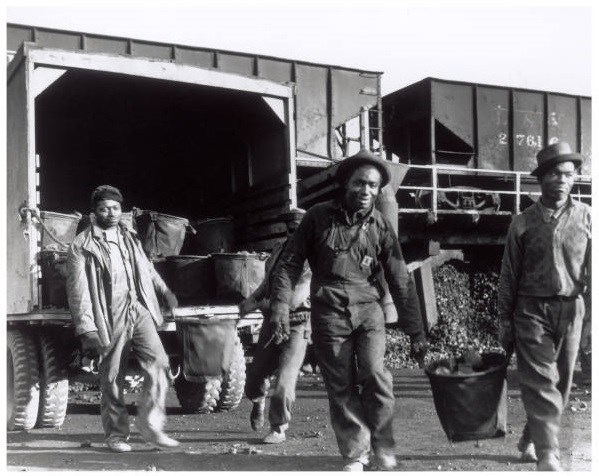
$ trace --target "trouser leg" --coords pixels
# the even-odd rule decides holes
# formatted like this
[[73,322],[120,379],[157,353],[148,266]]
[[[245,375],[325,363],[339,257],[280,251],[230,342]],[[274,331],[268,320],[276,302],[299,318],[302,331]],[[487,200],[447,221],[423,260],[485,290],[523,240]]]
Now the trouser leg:
[[[395,444],[393,434],[393,420],[395,405],[392,377],[389,371],[384,368],[385,338],[384,318],[380,307],[377,303],[370,312],[370,317],[357,332],[355,349],[358,369],[357,381],[362,387],[362,400],[365,411],[366,420],[371,432],[371,439],[372,449],[376,452],[391,452]],[[377,317],[377,308],[381,315]]]
[[124,378],[127,367],[130,345],[126,330],[113,334],[109,348],[100,360],[99,371],[101,394],[100,409],[105,438],[119,438],[128,439],[129,432],[128,412],[124,400]]
[[551,451],[559,452],[558,436],[563,409],[569,395],[584,310],[582,299],[566,302],[536,298],[527,298],[521,297],[518,301],[514,318],[516,334],[516,347],[522,399],[527,415],[526,429],[535,445],[537,452]]
[[269,417],[271,428],[276,429],[282,427],[286,428],[291,418],[291,409],[292,405],[295,400],[295,389],[300,369],[303,363],[307,347],[308,337],[305,323],[291,325],[289,340],[282,345],[279,357],[279,362],[275,387],[270,400]]
[[156,329],[154,322],[148,311],[142,308],[138,310],[138,316],[134,326],[132,337],[132,348],[136,355],[144,374],[144,382],[140,399],[136,424],[142,432],[149,432],[154,435],[162,432],[166,420],[165,403],[169,382],[168,378],[169,360]]
[[348,319],[343,316],[333,314],[317,317],[313,306],[312,313],[313,341],[329,399],[331,422],[337,441],[340,453],[344,458],[354,460],[366,458],[370,451],[370,431],[367,425],[361,399],[356,386],[356,364],[354,350],[354,336]]
[[265,397],[268,391],[269,385],[269,378],[275,371],[280,351],[280,347],[271,342],[267,347],[263,347],[267,343],[271,336],[268,326],[263,324],[252,361],[248,369],[245,387],[245,391],[247,398],[253,401]]

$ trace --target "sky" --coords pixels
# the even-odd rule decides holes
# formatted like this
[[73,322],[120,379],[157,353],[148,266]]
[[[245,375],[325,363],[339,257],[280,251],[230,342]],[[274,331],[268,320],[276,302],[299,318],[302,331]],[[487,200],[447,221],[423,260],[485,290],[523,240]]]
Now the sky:
[[100,4],[93,2],[78,3],[40,2],[7,2],[6,22],[117,36],[259,54],[385,72],[381,83],[384,95],[429,76],[452,80],[534,89],[588,96],[592,95],[592,16],[590,2],[579,2],[573,8],[562,2],[539,1],[467,2],[454,1],[450,7],[447,2],[367,0],[361,2],[324,0],[282,1],[260,0],[241,2],[237,0],[145,2],[143,7],[124,0],[116,2],[106,0]]

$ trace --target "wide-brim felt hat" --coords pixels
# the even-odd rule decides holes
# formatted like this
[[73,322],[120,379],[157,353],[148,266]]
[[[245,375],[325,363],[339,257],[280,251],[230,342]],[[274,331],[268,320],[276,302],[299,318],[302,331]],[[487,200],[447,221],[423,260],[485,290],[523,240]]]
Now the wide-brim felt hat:
[[390,180],[390,173],[385,161],[372,153],[366,149],[361,149],[358,153],[343,160],[338,167],[335,177],[338,183],[344,186],[352,173],[358,168],[365,165],[373,166],[378,169],[381,174],[381,188],[385,186]]
[[530,174],[539,177],[546,171],[553,166],[560,163],[569,161],[573,162],[576,168],[579,168],[582,164],[584,160],[583,156],[579,153],[573,152],[570,146],[567,142],[557,142],[544,148],[537,153],[537,167]]

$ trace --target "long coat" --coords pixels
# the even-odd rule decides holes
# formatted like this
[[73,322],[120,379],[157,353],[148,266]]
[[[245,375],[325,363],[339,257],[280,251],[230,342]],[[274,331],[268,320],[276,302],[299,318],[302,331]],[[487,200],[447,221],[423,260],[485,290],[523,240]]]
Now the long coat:
[[[92,331],[98,332],[102,345],[106,346],[110,344],[112,336],[112,322],[110,306],[112,293],[112,282],[110,258],[108,251],[102,243],[102,230],[93,223],[75,238],[70,247],[67,258],[67,295],[76,335],[80,335]],[[125,224],[119,223],[125,245],[129,252],[138,300],[148,309],[157,327],[161,326],[164,322],[157,295],[165,296],[169,289],[146,256],[137,237],[136,232],[130,229]]]

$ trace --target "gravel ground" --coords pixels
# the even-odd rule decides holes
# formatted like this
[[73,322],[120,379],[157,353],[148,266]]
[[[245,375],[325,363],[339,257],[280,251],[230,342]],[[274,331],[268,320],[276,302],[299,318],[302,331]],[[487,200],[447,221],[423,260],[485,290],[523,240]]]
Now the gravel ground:
[[[10,471],[61,470],[218,471],[338,471],[342,464],[329,421],[328,403],[322,380],[318,374],[306,374],[300,378],[288,440],[280,445],[262,445],[259,439],[267,432],[254,433],[249,426],[250,402],[244,399],[238,408],[230,412],[201,415],[185,415],[181,413],[172,388],[168,397],[168,432],[183,443],[177,450],[157,451],[144,444],[137,433],[132,433],[133,452],[126,454],[109,453],[103,448],[97,391],[80,392],[72,396],[66,421],[61,429],[37,429],[26,432],[9,432],[7,436],[7,464]],[[396,452],[401,462],[400,470],[411,471],[523,471],[534,470],[534,464],[521,464],[517,458],[516,445],[525,417],[514,371],[509,371],[508,432],[505,437],[487,440],[450,443],[445,437],[436,414],[428,379],[420,369],[393,370],[396,398],[395,434],[397,441]],[[591,388],[580,385],[574,391],[564,417],[561,440],[563,465],[566,470],[591,471]],[[134,416],[136,394],[129,394],[130,412]]]

